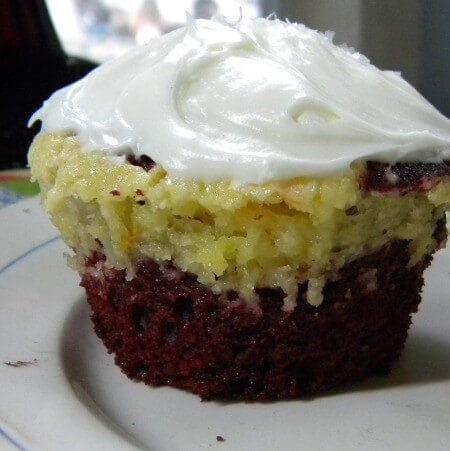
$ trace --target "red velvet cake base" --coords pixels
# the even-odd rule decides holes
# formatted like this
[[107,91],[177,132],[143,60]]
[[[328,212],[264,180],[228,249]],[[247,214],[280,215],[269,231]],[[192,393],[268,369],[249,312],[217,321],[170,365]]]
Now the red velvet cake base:
[[153,385],[168,385],[188,390],[206,399],[212,398],[254,400],[282,399],[318,393],[374,374],[387,372],[402,350],[411,320],[411,314],[417,310],[423,283],[422,274],[431,257],[411,268],[407,268],[408,257],[407,242],[398,241],[372,255],[358,259],[342,269],[338,280],[326,284],[323,303],[318,307],[311,306],[302,299],[307,285],[301,285],[297,308],[289,313],[281,311],[283,293],[270,289],[259,290],[262,314],[256,315],[242,304],[236,305],[236,296],[230,293],[230,300],[225,301],[197,282],[195,278],[170,267],[163,268],[151,260],[141,262],[133,279],[127,282],[124,271],[113,270],[105,264],[102,256],[97,255],[88,260],[82,280],[93,312],[92,317],[96,332],[111,353],[115,353],[116,362],[129,377]]

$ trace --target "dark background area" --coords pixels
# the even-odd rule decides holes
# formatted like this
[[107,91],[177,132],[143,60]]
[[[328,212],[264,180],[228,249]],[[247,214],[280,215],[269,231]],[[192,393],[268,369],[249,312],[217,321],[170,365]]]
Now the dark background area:
[[38,0],[0,0],[0,169],[26,166],[27,149],[38,128],[28,129],[26,125],[30,116],[53,91],[81,77],[95,66],[93,64],[76,59],[68,58],[63,52],[53,28],[44,1]]
[[[373,63],[384,69],[398,70],[427,98],[446,115],[450,115],[450,0],[300,0],[296,1],[266,0],[262,2],[264,14],[276,11],[278,17],[303,22],[311,27],[323,30],[331,29],[337,31],[336,40],[350,44],[369,57]],[[0,0],[0,169],[26,166],[27,149],[39,126],[28,129],[26,125],[30,116],[53,91],[78,79],[94,68],[94,64],[65,55],[52,25],[44,0]]]

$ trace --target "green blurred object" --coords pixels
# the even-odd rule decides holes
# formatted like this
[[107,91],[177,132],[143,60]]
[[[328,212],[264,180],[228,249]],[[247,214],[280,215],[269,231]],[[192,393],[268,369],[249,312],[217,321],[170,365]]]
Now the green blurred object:
[[37,182],[32,182],[28,179],[18,179],[5,181],[0,182],[0,186],[1,186],[19,195],[19,196],[28,197],[36,195],[39,193],[39,187]]
[[0,208],[13,204],[24,198],[34,196],[39,193],[39,187],[37,183],[30,180],[30,171],[26,168],[21,168],[3,171],[0,171]]

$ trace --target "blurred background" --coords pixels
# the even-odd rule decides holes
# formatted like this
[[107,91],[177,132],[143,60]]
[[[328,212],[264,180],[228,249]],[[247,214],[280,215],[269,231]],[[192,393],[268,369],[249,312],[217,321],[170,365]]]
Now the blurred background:
[[27,129],[26,124],[30,116],[53,91],[83,76],[97,65],[135,46],[144,44],[154,37],[183,25],[187,13],[195,17],[207,18],[221,13],[231,20],[239,19],[241,10],[244,17],[267,16],[274,12],[279,18],[302,22],[315,29],[335,31],[335,43],[345,43],[368,56],[374,64],[382,68],[398,71],[441,111],[450,117],[450,0],[444,0],[241,0],[0,0],[0,169],[26,167],[26,153],[36,129]]

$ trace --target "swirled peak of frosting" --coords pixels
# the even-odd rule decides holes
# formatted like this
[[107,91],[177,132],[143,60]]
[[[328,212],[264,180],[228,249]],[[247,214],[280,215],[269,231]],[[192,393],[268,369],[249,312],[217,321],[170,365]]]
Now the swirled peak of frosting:
[[343,171],[355,160],[373,160],[391,163],[401,161],[439,161],[450,158],[450,121],[442,115],[397,73],[376,69],[364,56],[347,48],[334,45],[330,37],[301,25],[276,20],[259,19],[231,24],[224,21],[189,20],[184,28],[176,30],[101,66],[79,81],[55,93],[30,120],[41,119],[46,132],[69,131],[77,133],[85,151],[100,149],[113,155],[133,153],[137,156],[145,154],[161,165],[171,175],[212,181],[226,178],[241,183],[258,183],[306,175],[322,176]]

